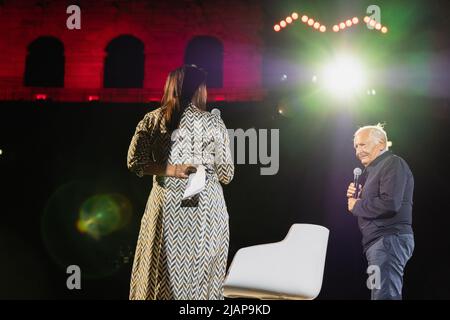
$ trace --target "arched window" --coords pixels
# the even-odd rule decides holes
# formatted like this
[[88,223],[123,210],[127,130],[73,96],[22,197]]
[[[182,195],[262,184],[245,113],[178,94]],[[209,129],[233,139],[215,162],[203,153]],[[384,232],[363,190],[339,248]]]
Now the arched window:
[[106,53],[107,53],[104,66],[104,88],[143,88],[144,72],[144,64],[145,60],[144,53],[144,45],[142,41],[135,37],[130,35],[122,35],[112,40],[106,47]]
[[219,88],[223,87],[223,46],[221,41],[214,37],[208,36],[195,36],[188,44],[185,53],[185,58],[184,60],[186,64],[194,64],[204,69],[208,73],[207,78],[207,86],[210,88]]
[[40,37],[29,44],[25,67],[24,82],[24,86],[49,87],[64,87],[64,66],[65,62],[64,51],[64,45],[59,39],[48,36]]

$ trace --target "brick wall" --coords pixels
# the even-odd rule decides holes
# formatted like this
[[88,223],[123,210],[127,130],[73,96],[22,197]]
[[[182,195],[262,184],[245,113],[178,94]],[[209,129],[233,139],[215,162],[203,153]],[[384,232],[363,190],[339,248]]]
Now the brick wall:
[[[202,35],[213,36],[220,40],[224,46],[223,67],[223,88],[210,89],[210,100],[244,101],[261,100],[264,94],[262,87],[262,9],[258,1],[223,0],[209,1],[171,1],[145,1],[141,0],[127,1],[88,1],[2,0],[0,6],[0,100],[32,99],[36,92],[50,92],[54,99],[64,101],[85,101],[87,94],[100,96],[106,100],[130,101],[155,100],[160,98],[167,73],[183,63],[185,50],[189,40],[196,36]],[[116,89],[102,89],[104,60],[106,55],[105,48],[110,41],[122,34],[129,34],[141,40],[145,46],[145,64],[144,89],[138,90]],[[64,89],[31,88],[22,86],[28,44],[41,36],[52,36],[57,38],[64,44],[65,54],[65,74]],[[66,8],[71,4],[78,4],[81,9],[81,30],[69,30],[66,26],[67,13]]]

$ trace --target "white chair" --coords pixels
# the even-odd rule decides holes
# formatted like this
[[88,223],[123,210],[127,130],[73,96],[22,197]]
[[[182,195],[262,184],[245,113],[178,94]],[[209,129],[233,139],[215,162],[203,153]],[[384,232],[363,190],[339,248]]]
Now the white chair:
[[307,224],[293,224],[284,240],[279,242],[252,246],[240,249],[233,258],[224,283],[224,296],[230,298],[284,299],[315,299],[319,294],[321,289],[329,234],[329,230],[322,226]]

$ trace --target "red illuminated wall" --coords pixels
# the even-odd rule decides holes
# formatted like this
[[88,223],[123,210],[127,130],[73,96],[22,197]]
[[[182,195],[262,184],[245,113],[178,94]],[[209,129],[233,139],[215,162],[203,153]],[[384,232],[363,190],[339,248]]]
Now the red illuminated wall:
[[[258,1],[244,1],[238,0],[214,1],[78,1],[81,11],[81,30],[68,30],[66,26],[66,7],[77,2],[63,1],[43,1],[5,0],[0,3],[0,100],[33,99],[37,93],[46,93],[54,100],[65,101],[87,101],[89,95],[96,95],[105,101],[126,101],[143,102],[160,99],[165,79],[169,71],[182,64],[186,46],[193,36],[206,35],[218,38],[224,46],[223,74],[223,88],[209,90],[211,100],[244,101],[261,100],[263,96],[262,83],[262,10]],[[112,39],[123,34],[133,35],[141,40],[145,45],[145,72],[143,89],[103,89],[103,68],[105,56],[105,48]],[[57,38],[64,44],[65,54],[65,71],[64,88],[42,88],[24,87],[23,83],[27,46],[39,36],[52,36]]]

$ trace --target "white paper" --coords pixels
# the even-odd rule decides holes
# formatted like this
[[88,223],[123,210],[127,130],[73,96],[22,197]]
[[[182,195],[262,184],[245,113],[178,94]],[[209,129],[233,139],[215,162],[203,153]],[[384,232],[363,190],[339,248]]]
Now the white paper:
[[205,168],[202,164],[197,166],[197,170],[196,172],[189,175],[187,186],[184,193],[183,197],[183,201],[184,200],[193,196],[199,193],[203,190],[205,186],[206,178]]

